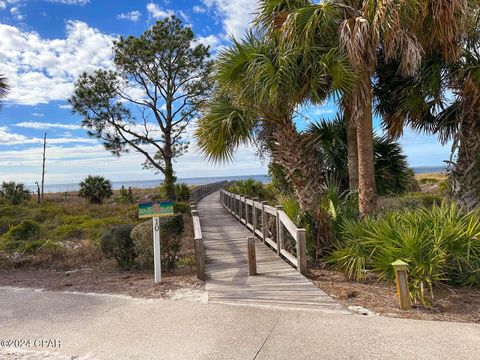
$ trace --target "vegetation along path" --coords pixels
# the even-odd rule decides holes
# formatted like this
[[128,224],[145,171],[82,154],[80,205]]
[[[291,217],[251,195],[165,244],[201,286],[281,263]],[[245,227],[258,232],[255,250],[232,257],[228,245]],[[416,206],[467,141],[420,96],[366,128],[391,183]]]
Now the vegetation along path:
[[219,193],[215,192],[201,200],[197,206],[199,211],[205,247],[205,262],[207,277],[206,286],[209,302],[242,305],[251,305],[278,308],[314,310],[333,313],[350,313],[334,300],[318,288],[306,278],[281,259],[270,249],[259,240],[256,240],[256,255],[258,276],[248,276],[247,251],[247,238],[252,236],[251,232],[241,224],[224,209],[219,200]]

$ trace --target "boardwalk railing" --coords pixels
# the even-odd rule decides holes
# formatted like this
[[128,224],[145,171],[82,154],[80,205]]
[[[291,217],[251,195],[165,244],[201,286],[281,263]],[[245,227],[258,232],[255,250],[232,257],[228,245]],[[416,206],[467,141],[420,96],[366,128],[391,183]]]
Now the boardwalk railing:
[[219,182],[201,185],[195,188],[191,191],[190,200],[191,203],[195,203],[196,204],[199,200],[208,195],[214,192],[219,190],[220,188],[225,187],[228,183],[228,181],[223,181]]
[[258,199],[252,199],[242,195],[238,195],[227,191],[222,188],[220,191],[220,201],[223,206],[255,235],[261,239],[266,244],[276,251],[279,256],[285,259],[294,266],[300,272],[304,274],[306,270],[306,230],[302,228],[298,228],[286,214],[281,206],[274,207],[267,205],[265,201],[258,201]]
[[198,211],[195,209],[195,205],[192,205],[192,211],[191,211],[193,223],[194,233],[195,255],[195,260],[197,272],[197,277],[201,280],[205,280],[205,258],[204,249],[203,238]]

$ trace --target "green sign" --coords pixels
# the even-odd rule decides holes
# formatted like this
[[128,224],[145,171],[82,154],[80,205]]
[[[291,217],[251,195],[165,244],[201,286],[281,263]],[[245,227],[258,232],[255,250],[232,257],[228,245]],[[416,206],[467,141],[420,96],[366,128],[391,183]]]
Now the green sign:
[[157,202],[139,203],[139,218],[145,218],[160,217],[173,216],[174,214],[173,205],[173,201],[166,201],[162,202]]

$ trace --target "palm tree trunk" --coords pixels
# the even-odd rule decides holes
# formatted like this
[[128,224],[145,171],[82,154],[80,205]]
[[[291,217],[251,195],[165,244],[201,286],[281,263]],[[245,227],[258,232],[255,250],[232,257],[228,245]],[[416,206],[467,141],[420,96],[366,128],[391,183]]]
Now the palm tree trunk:
[[477,116],[467,116],[462,119],[457,137],[458,155],[454,170],[452,172],[452,186],[455,197],[465,209],[469,210],[480,206],[480,123]]
[[358,156],[357,133],[357,121],[353,116],[351,110],[352,102],[351,104],[351,99],[348,97],[344,99],[344,114],[346,121],[347,149],[348,168],[349,182],[349,187],[350,191],[357,191],[359,185],[358,170]]
[[361,217],[373,213],[376,208],[376,189],[374,164],[373,143],[372,103],[372,89],[370,80],[370,76],[364,75],[362,86],[364,90],[363,106],[361,114],[358,118],[357,129],[357,135],[359,179],[359,211]]
[[[330,219],[327,213],[322,209],[320,205],[323,193],[323,187],[325,179],[321,164],[319,164],[314,152],[308,150],[308,139],[297,132],[292,122],[287,120],[280,125],[276,124],[273,135],[274,145],[272,152],[273,161],[283,166],[287,176],[293,186],[297,200],[298,200],[302,209],[307,212],[313,217],[315,224],[315,231],[316,237],[313,241],[313,257],[318,260],[324,249],[330,245],[331,239],[331,232]],[[296,143],[296,147],[291,145]]]

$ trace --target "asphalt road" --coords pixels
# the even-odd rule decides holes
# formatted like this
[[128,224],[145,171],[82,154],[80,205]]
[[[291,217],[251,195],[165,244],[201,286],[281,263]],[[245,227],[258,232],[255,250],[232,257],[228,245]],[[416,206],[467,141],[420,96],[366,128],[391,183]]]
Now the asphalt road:
[[[29,347],[18,349],[0,348],[0,359],[175,359],[366,359],[480,359],[480,325],[385,318],[376,316],[345,315],[303,311],[276,310],[253,307],[198,303],[185,301],[141,300],[120,297],[35,291],[0,287],[0,340],[32,340]],[[35,346],[34,340],[54,340],[60,343],[60,347],[53,347],[54,343],[43,342],[43,346]]]

